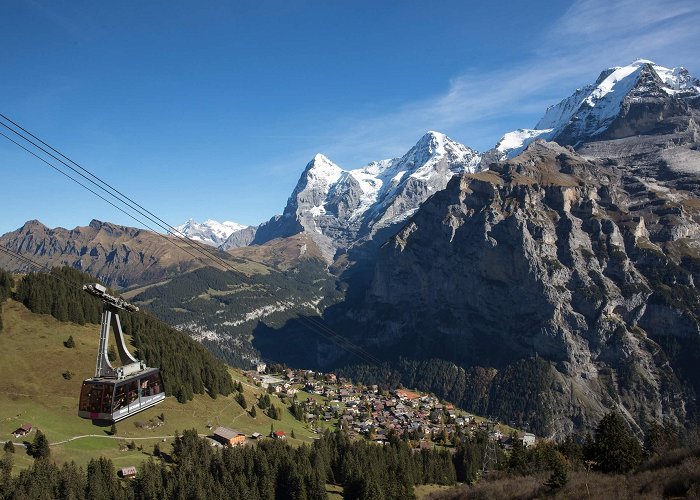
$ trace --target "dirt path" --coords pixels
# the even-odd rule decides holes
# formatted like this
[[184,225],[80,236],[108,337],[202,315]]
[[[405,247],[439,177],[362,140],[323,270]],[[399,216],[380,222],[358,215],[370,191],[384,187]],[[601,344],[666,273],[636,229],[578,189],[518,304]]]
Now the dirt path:
[[[54,446],[64,444],[73,441],[85,438],[95,438],[114,439],[127,441],[132,440],[142,440],[163,439],[174,438],[174,435],[160,436],[138,437],[132,437],[130,438],[122,436],[114,436],[94,434],[75,436],[71,438],[65,440],[54,442],[49,444],[49,446]],[[16,446],[26,447],[25,446],[24,442],[14,442],[13,444]],[[197,434],[201,437],[207,437],[207,434]]]

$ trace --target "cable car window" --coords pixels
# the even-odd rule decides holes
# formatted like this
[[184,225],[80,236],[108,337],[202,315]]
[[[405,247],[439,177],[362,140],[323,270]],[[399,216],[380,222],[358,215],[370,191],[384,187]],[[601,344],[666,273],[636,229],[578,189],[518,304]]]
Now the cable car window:
[[137,400],[138,398],[138,380],[134,380],[128,383],[128,403],[130,404]]
[[160,374],[156,372],[141,380],[142,396],[144,397],[148,397],[159,394],[161,392],[162,382],[161,384]]
[[87,411],[93,413],[98,413],[101,411],[104,388],[104,384],[83,384],[80,399],[80,405],[79,409],[82,411]]
[[111,384],[105,384],[103,394],[100,413],[112,413],[112,402],[113,390],[114,386]]
[[114,399],[114,405],[113,412],[123,407],[127,404],[127,384],[122,384],[117,386]]

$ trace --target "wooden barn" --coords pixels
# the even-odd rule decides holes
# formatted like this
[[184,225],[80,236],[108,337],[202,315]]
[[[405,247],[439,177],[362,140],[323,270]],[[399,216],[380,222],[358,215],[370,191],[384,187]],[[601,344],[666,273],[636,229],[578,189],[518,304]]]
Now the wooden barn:
[[218,441],[225,445],[230,446],[236,446],[244,444],[246,438],[245,434],[235,430],[220,426],[215,429],[214,434],[214,438]]

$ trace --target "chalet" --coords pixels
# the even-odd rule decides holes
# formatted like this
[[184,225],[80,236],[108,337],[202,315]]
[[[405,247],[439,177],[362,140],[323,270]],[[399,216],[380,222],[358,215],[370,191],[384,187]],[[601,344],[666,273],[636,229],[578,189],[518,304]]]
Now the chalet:
[[261,433],[257,432],[256,432],[251,435],[252,439],[256,439],[256,440],[261,438],[264,436]]
[[266,363],[262,362],[258,362],[256,366],[256,372],[259,373],[263,373],[266,371],[267,367]]
[[122,468],[118,471],[118,475],[122,478],[133,478],[136,476],[137,472],[136,467],[132,466]]
[[246,438],[244,433],[235,430],[220,426],[214,431],[214,435],[215,439],[225,445],[230,446],[236,446],[244,444]]
[[277,431],[273,432],[273,437],[276,439],[282,440],[286,439],[286,436],[284,431]]
[[528,447],[533,446],[536,444],[536,437],[534,434],[530,433],[525,433],[522,437],[522,442],[524,447]]
[[335,374],[331,373],[327,373],[329,374],[326,374],[325,379],[326,381],[331,383],[335,383],[337,379]]
[[27,423],[25,423],[13,432],[14,437],[18,438],[19,437],[24,436],[28,434],[32,431],[33,428],[31,424]]

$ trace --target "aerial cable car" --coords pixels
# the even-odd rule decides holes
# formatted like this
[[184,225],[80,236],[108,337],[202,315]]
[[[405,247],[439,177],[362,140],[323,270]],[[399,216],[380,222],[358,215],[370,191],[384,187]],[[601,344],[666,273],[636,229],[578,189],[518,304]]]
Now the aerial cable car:
[[[164,387],[159,368],[149,368],[144,362],[133,357],[126,346],[118,314],[119,310],[138,311],[137,307],[120,298],[109,295],[106,288],[99,284],[83,285],[83,290],[103,301],[100,337],[97,358],[95,376],[83,381],[80,397],[78,415],[83,418],[116,422],[161,402],[165,399]],[[117,350],[121,363],[120,367],[112,367],[107,354],[110,327],[114,330]]]

